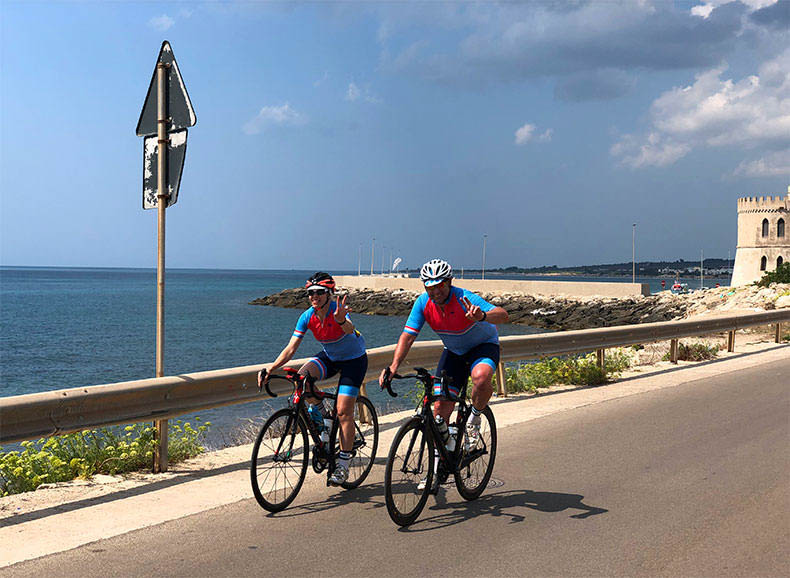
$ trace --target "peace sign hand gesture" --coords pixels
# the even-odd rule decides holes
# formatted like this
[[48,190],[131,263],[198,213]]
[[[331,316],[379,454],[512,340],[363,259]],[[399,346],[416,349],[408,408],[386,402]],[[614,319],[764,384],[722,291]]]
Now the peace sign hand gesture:
[[336,299],[336,309],[334,313],[334,318],[337,323],[341,325],[345,323],[347,314],[352,311],[346,304],[347,295],[344,295],[342,301],[341,300],[339,294]]
[[463,295],[462,300],[463,304],[466,308],[465,316],[472,321],[477,322],[482,321],[485,317],[485,313],[481,310],[479,306],[473,305],[467,297]]

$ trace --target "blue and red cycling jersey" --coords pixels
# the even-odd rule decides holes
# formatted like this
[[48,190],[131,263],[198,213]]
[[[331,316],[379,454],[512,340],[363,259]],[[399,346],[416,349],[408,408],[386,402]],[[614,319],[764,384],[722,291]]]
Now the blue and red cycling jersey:
[[468,298],[471,303],[479,307],[482,311],[487,312],[496,307],[477,295],[467,290],[453,286],[448,299],[443,308],[431,301],[427,293],[423,293],[414,304],[403,331],[411,335],[418,335],[425,322],[438,334],[446,348],[457,355],[463,355],[473,348],[483,343],[499,344],[496,326],[487,322],[475,322],[465,317],[466,309],[461,300],[462,296]]
[[321,344],[328,357],[333,361],[344,361],[357,358],[365,354],[365,341],[361,334],[356,330],[347,335],[333,317],[337,306],[333,300],[330,304],[328,313],[322,322],[315,310],[311,307],[302,313],[298,320],[293,336],[302,339],[308,329]]

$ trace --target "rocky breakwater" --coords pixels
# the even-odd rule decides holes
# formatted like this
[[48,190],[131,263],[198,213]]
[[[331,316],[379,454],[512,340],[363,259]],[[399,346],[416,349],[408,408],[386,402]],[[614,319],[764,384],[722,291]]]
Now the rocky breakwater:
[[[683,317],[687,307],[683,299],[662,299],[657,296],[626,298],[600,298],[592,297],[575,299],[566,297],[531,295],[516,293],[481,293],[482,297],[493,304],[501,306],[508,311],[512,323],[547,329],[564,330],[600,327],[669,320]],[[348,289],[348,302],[356,314],[395,315],[407,316],[419,293],[403,290]],[[288,289],[275,294],[254,300],[251,304],[302,309],[306,308],[304,289]]]
[[[575,298],[552,296],[530,295],[519,293],[480,293],[486,300],[507,310],[513,323],[554,330],[572,330],[672,320],[715,313],[723,314],[750,311],[768,310],[790,306],[790,284],[775,284],[767,288],[750,286],[733,289],[726,287],[697,291],[682,295],[675,295],[667,291],[655,295],[626,298],[609,298],[595,297]],[[354,313],[376,315],[408,315],[419,293],[403,290],[344,289]],[[302,309],[307,307],[304,289],[290,289],[255,300],[250,304]]]

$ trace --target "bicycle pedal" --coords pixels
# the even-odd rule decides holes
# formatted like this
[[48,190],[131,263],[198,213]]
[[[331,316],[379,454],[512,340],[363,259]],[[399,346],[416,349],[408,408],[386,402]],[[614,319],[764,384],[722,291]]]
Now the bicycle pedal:
[[315,472],[320,474],[325,470],[328,464],[326,458],[321,455],[318,448],[314,446],[313,451],[312,462],[312,466]]

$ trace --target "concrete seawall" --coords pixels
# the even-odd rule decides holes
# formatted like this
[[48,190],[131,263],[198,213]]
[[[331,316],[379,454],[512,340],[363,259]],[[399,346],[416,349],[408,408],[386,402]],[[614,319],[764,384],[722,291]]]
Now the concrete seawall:
[[[474,292],[499,293],[521,293],[533,295],[559,295],[577,297],[597,296],[618,298],[650,295],[649,284],[637,283],[541,281],[489,279],[456,279],[453,283]],[[359,289],[399,289],[420,292],[424,291],[420,279],[363,275],[361,276],[335,276],[336,282],[343,287]]]

